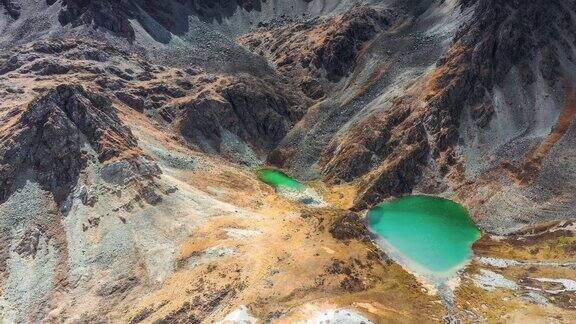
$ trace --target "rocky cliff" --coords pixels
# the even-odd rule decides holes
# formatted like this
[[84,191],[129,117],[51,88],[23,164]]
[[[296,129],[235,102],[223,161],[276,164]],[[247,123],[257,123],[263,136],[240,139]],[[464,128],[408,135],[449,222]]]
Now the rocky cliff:
[[6,200],[12,189],[13,182],[19,173],[29,169],[34,171],[38,181],[46,191],[52,192],[57,203],[63,201],[75,186],[80,173],[86,164],[86,144],[95,151],[100,162],[104,162],[120,158],[131,158],[139,154],[136,140],[128,128],[121,123],[108,99],[100,94],[84,90],[81,86],[60,85],[32,101],[21,112],[16,108],[7,113],[4,118],[4,126],[0,148],[2,160],[1,165],[2,201]]
[[280,73],[295,80],[302,90],[312,99],[320,99],[331,85],[325,81],[336,82],[343,77],[349,75],[354,69],[357,57],[364,44],[381,32],[393,26],[399,19],[398,14],[389,9],[376,8],[365,6],[357,6],[341,15],[327,19],[320,19],[273,28],[269,28],[264,25],[256,31],[241,38],[240,42],[245,45],[252,51],[269,59],[273,62]]
[[[356,202],[361,209],[391,196],[411,192],[421,181],[424,188],[430,179],[444,178],[449,182],[462,180],[462,172],[466,172],[462,152],[475,145],[467,136],[489,132],[492,118],[501,118],[506,114],[494,106],[502,106],[499,95],[513,78],[519,83],[523,97],[550,96],[545,92],[557,92],[556,101],[547,113],[554,116],[562,105],[564,93],[561,80],[574,78],[569,71],[573,65],[572,50],[574,43],[573,3],[547,3],[536,1],[524,4],[487,1],[462,2],[453,9],[469,15],[464,24],[454,31],[454,36],[435,61],[430,62],[431,72],[422,73],[417,81],[406,86],[406,94],[396,94],[396,89],[391,88],[392,97],[383,102],[376,97],[361,98],[380,82],[374,79],[360,94],[360,98],[369,100],[370,113],[357,104],[337,98],[323,102],[312,114],[329,116],[324,127],[316,129],[313,120],[308,127],[296,128],[270,157],[270,161],[286,167],[301,165],[300,154],[313,163],[313,168],[330,182],[357,182],[362,191]],[[303,140],[312,134],[327,138],[320,143],[326,143],[322,152],[311,148],[308,152],[299,152],[296,138]],[[423,24],[428,24],[425,12],[421,22],[413,24],[409,36],[399,31],[394,32],[404,39],[418,33]],[[338,95],[354,87],[354,81],[349,81],[344,89],[334,94]],[[348,115],[348,119],[341,119],[332,110]],[[462,120],[469,118],[473,124],[461,125]],[[325,133],[335,126],[338,133]],[[382,40],[390,32],[380,31]],[[416,47],[414,51],[426,51],[426,47]],[[424,169],[429,169],[426,177],[422,177]],[[333,122],[340,119],[342,124],[336,126]],[[377,74],[372,77],[381,78],[383,74]],[[537,105],[533,100],[528,106]],[[512,142],[519,139],[507,138]],[[365,51],[370,53],[370,46]]]
[[[225,142],[242,141],[249,144],[248,149],[252,148],[261,156],[274,148],[306,111],[307,101],[298,93],[274,82],[267,83],[249,76],[244,76],[239,78],[221,79],[212,86],[204,89],[192,100],[181,106],[182,114],[177,122],[183,135],[201,145],[206,145],[210,148],[221,153],[232,148],[225,146],[234,144]],[[239,140],[228,138],[231,134]]]

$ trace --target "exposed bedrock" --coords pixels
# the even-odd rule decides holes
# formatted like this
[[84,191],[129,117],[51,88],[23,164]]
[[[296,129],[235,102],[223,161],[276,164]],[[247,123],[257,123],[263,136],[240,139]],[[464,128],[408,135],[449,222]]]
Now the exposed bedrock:
[[360,210],[377,203],[384,197],[395,196],[410,192],[419,179],[422,167],[426,164],[429,153],[429,145],[426,137],[426,133],[420,115],[414,112],[411,104],[398,100],[388,112],[373,115],[356,124],[343,136],[331,142],[323,153],[317,165],[322,168],[324,177],[329,181],[335,183],[357,181],[360,189],[354,208]]
[[[573,61],[573,49],[576,38],[576,24],[573,18],[576,2],[551,1],[511,2],[481,0],[476,1],[468,21],[461,26],[447,49],[437,62],[435,68],[410,87],[409,93],[399,97],[383,112],[372,113],[353,123],[350,128],[331,139],[315,165],[324,177],[331,182],[357,182],[360,192],[354,208],[364,208],[391,196],[408,193],[419,183],[424,167],[431,163],[441,177],[450,176],[454,181],[454,173],[461,171],[459,145],[470,145],[459,141],[461,134],[460,123],[466,109],[475,122],[474,132],[481,133],[494,117],[494,92],[511,73],[516,73],[522,89],[528,95],[533,94],[536,80],[542,80],[549,89],[562,90],[559,81],[562,76],[570,77],[563,62]],[[291,158],[293,151],[284,144],[282,149],[274,152],[268,160],[274,162]]]
[[[265,0],[235,0],[231,1],[225,0],[167,0],[163,1],[153,0],[62,0],[58,17],[60,24],[76,26],[93,24],[97,28],[103,28],[130,40],[135,40],[135,31],[129,20],[136,20],[142,23],[143,27],[149,31],[151,35],[158,35],[159,30],[153,30],[154,26],[158,29],[158,25],[173,34],[182,35],[189,31],[189,16],[195,16],[206,22],[216,22],[221,23],[223,19],[230,17],[238,10],[251,11],[260,11]],[[12,0],[2,0],[7,8],[13,8],[14,5],[10,6]],[[57,0],[46,0],[47,5],[53,6]],[[15,9],[10,9],[9,14],[14,15]],[[150,18],[154,19],[154,24],[150,26]],[[308,0],[296,0],[303,2],[311,2]]]
[[519,73],[520,81],[527,89],[540,75],[553,89],[562,75],[559,58],[568,56],[572,60],[572,48],[576,42],[576,23],[571,14],[575,11],[576,1],[552,1],[508,2],[489,0],[478,0],[473,15],[469,22],[460,29],[450,47],[439,61],[426,91],[425,99],[429,107],[426,119],[426,125],[433,139],[433,155],[437,157],[456,143],[459,135],[458,128],[462,112],[467,106],[471,111],[471,115],[476,121],[478,127],[486,127],[494,114],[493,89],[500,85],[513,68]]
[[289,130],[303,115],[307,106],[307,101],[297,92],[291,90],[283,85],[272,82],[268,82],[249,76],[227,78],[220,83],[204,89],[197,97],[183,106],[183,114],[179,122],[179,128],[183,135],[201,145],[207,144],[216,151],[221,151],[223,144],[225,133],[232,134],[244,142],[249,144],[257,153],[268,152],[284,137]]
[[0,8],[4,8],[2,9],[13,19],[17,19],[20,17],[20,13],[21,7],[15,0],[0,0]]
[[[59,22],[63,25],[69,25],[76,26],[93,24],[97,27],[104,28],[126,38],[133,40],[135,32],[129,21],[132,15],[130,1],[98,0],[62,0],[62,8],[58,16]],[[48,5],[52,5],[57,1],[53,0],[46,0]]]
[[76,184],[79,174],[86,164],[88,159],[84,145],[89,145],[98,155],[99,162],[105,162],[117,158],[140,154],[136,140],[129,129],[119,119],[109,100],[100,94],[85,90],[82,86],[68,85],[60,85],[37,98],[21,110],[14,108],[3,120],[4,127],[0,139],[0,175],[1,201],[5,200],[12,192],[12,184],[20,171],[30,168],[34,170],[38,181],[45,190],[52,192],[56,201],[60,202],[65,199]]
[[325,90],[323,84],[326,80],[335,82],[348,75],[354,68],[358,54],[364,44],[381,32],[387,29],[398,19],[398,15],[387,9],[375,8],[367,6],[357,6],[343,14],[335,17],[311,20],[303,23],[292,24],[272,29],[262,28],[241,38],[240,42],[246,46],[255,53],[266,57],[274,63],[280,73],[295,80],[303,91],[311,98],[318,99],[324,96]]
[[346,241],[354,240],[369,241],[370,239],[370,235],[368,230],[365,225],[362,221],[362,217],[358,214],[353,212],[343,212],[334,218],[332,223],[330,226],[329,231],[333,237],[339,240]]
[[[143,0],[144,7],[151,16],[158,20],[164,27],[173,32],[177,32],[178,28],[173,17],[176,14],[186,13],[197,16],[201,19],[207,22],[211,22],[215,21],[220,22],[225,18],[232,16],[238,9],[242,9],[246,11],[261,11],[262,5],[266,0],[201,0],[194,0],[180,1],[176,4],[168,5],[163,1],[147,0]],[[184,9],[184,12],[178,12],[177,9]]]

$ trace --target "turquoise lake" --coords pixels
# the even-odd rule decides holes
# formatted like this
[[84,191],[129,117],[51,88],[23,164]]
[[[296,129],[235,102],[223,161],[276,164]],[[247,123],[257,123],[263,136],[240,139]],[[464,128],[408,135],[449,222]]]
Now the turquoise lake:
[[301,183],[285,174],[284,172],[278,170],[272,169],[262,169],[257,172],[258,178],[263,182],[276,188],[283,189],[295,190],[300,190],[304,188],[304,187]]
[[480,237],[480,231],[470,218],[466,209],[453,201],[441,198],[428,196],[407,196],[380,204],[370,210],[367,215],[367,219],[370,230],[379,237],[399,255],[414,271],[435,276],[449,273],[459,268],[471,255],[471,244]]

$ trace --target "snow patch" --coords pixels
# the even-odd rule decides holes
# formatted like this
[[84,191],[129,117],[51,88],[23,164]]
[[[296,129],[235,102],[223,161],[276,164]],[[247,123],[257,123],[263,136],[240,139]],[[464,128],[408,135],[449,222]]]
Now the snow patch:
[[241,305],[240,307],[230,313],[221,321],[217,322],[219,324],[254,324],[258,321],[255,317],[251,316],[248,309],[245,305]]
[[564,289],[552,290],[544,290],[547,292],[553,294],[555,294],[563,292],[572,292],[576,291],[576,281],[568,279],[561,279],[539,278],[533,278],[536,280],[541,282],[552,283],[556,283],[561,285],[565,288]]
[[289,199],[312,207],[316,207],[320,208],[325,206],[325,203],[318,193],[312,188],[306,187],[305,189],[299,190],[288,189],[280,188],[277,189],[278,194],[284,196]]
[[506,278],[500,274],[485,269],[481,269],[479,274],[474,275],[473,280],[475,285],[478,287],[488,291],[492,291],[501,288],[515,290],[520,287],[514,282]]
[[331,309],[323,311],[304,321],[300,322],[302,324],[326,324],[330,323],[335,324],[367,324],[372,322],[361,315],[354,311],[346,309]]
[[488,257],[479,257],[478,260],[481,264],[498,268],[507,268],[505,267],[520,265],[520,262],[514,260],[498,258]]
[[543,296],[533,291],[529,291],[525,296],[524,294],[523,299],[535,304],[542,305],[548,304],[548,300]]
[[262,232],[258,230],[239,229],[235,228],[227,228],[223,230],[226,232],[226,233],[228,237],[238,239],[242,239],[262,234]]

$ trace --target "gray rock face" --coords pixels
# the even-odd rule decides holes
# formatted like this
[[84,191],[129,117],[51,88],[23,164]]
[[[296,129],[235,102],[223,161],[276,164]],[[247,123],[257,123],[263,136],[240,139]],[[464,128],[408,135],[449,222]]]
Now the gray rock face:
[[61,85],[36,99],[22,112],[15,111],[4,122],[12,125],[0,139],[0,173],[1,201],[5,200],[12,191],[11,185],[18,172],[26,166],[35,170],[40,184],[48,191],[52,192],[57,202],[63,201],[75,185],[78,177],[86,162],[86,157],[82,148],[86,140],[99,155],[99,160],[103,162],[118,156],[125,150],[134,149],[137,145],[136,140],[128,128],[122,125],[108,99],[101,95],[84,90],[81,86]]
[[159,168],[156,163],[144,157],[141,156],[137,158],[129,161],[123,160],[111,163],[102,168],[101,173],[102,179],[106,182],[114,184],[124,184],[136,177],[152,177],[161,173]]
[[9,16],[13,19],[17,19],[20,17],[20,13],[21,7],[13,0],[0,0],[0,8],[3,8]]
[[315,50],[312,62],[315,66],[324,68],[327,72],[328,79],[333,80],[338,80],[342,77],[348,75],[353,68],[357,54],[363,43],[371,39],[380,31],[389,27],[393,20],[391,12],[380,12],[368,7],[356,7],[343,15],[342,20],[345,22],[342,29],[338,29],[322,46]]
[[129,93],[119,91],[115,93],[116,97],[131,108],[136,110],[142,112],[146,106],[146,102],[143,98],[139,97],[136,96]]
[[0,64],[0,75],[7,74],[5,73],[11,72],[21,67],[24,63],[16,56],[12,56],[7,60]]
[[[134,30],[129,22],[130,14],[130,9],[128,5],[129,1],[99,0],[62,0],[62,9],[59,14],[58,19],[62,25],[66,25],[71,24],[72,26],[87,25],[93,23],[97,27],[104,28],[117,34],[132,40],[134,39]],[[47,0],[47,3],[51,5],[56,1],[53,0]]]
[[[487,125],[494,112],[491,99],[494,88],[502,83],[512,68],[517,69],[524,85],[533,84],[538,73],[543,77],[550,87],[554,87],[560,75],[559,57],[570,52],[576,41],[576,22],[572,19],[575,3],[559,1],[504,2],[489,0],[474,1],[476,5],[473,17],[457,34],[450,48],[437,63],[443,73],[435,82],[436,93],[428,97],[430,109],[427,119],[427,126],[434,139],[433,154],[437,156],[458,140],[458,124],[462,111],[461,107],[469,106],[478,126],[483,127]],[[531,66],[538,56],[540,63],[539,71],[534,71]]]
[[[133,41],[136,33],[130,23],[129,19],[146,20],[146,16],[151,17],[164,28],[172,33],[181,35],[187,32],[186,21],[189,15],[194,15],[207,22],[220,21],[225,18],[233,15],[235,11],[241,8],[246,11],[261,10],[261,0],[237,0],[233,1],[221,0],[213,0],[209,1],[201,0],[175,1],[135,0],[116,1],[112,0],[62,0],[62,8],[58,16],[60,24],[76,26],[93,24],[97,28],[102,28]],[[47,0],[47,5],[53,5],[56,0]],[[9,5],[11,0],[2,0]]]
[[285,136],[288,131],[302,116],[306,107],[306,101],[298,97],[296,93],[274,84],[266,83],[251,77],[243,77],[234,80],[217,90],[217,95],[204,94],[184,106],[184,112],[180,122],[180,129],[183,135],[199,143],[208,142],[210,146],[218,151],[221,145],[224,130],[228,131],[261,151],[269,151]]
[[[262,7],[262,2],[267,2],[260,0],[190,0],[178,3],[178,5],[171,5],[161,1],[145,0],[143,6],[150,15],[166,28],[172,32],[178,34],[182,32],[177,23],[178,19],[173,19],[177,15],[182,15],[182,13],[187,13],[198,17],[205,22],[222,22],[222,20],[233,15],[237,10],[242,9],[246,11],[260,11]],[[176,8],[187,10],[178,12]]]
[[23,71],[24,73],[28,72],[32,72],[38,75],[45,76],[64,74],[68,73],[70,71],[70,67],[57,62],[47,61],[40,61],[33,64],[28,71]]
[[379,33],[387,29],[398,20],[398,14],[388,9],[375,8],[368,6],[356,6],[344,14],[329,18],[312,20],[301,23],[291,24],[270,29],[266,28],[261,28],[245,36],[241,40],[251,51],[264,56],[276,64],[278,71],[285,76],[295,81],[306,95],[313,99],[319,99],[323,97],[329,85],[323,86],[323,83],[337,82],[354,70],[359,52],[364,44],[375,37]]

